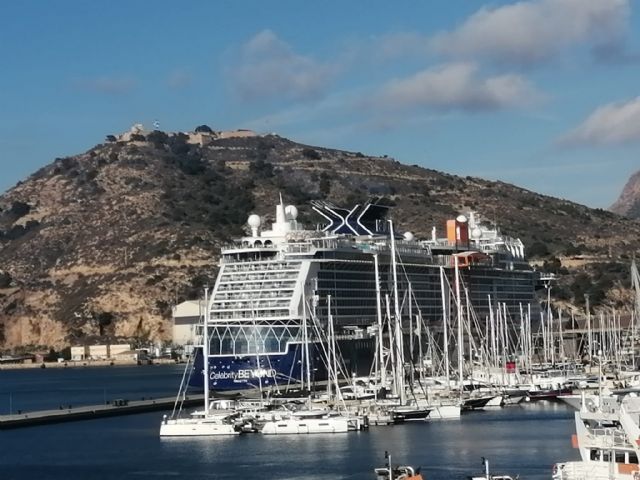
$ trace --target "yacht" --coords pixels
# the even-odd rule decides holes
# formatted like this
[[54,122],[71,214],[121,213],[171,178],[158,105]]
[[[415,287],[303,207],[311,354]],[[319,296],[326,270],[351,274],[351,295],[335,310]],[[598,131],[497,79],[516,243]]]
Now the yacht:
[[553,466],[553,480],[638,480],[640,476],[638,461],[640,453],[640,399],[633,394],[623,396],[599,395],[596,402],[583,400],[580,411],[575,412],[576,433],[572,437],[573,446],[579,451],[580,460],[558,463]]

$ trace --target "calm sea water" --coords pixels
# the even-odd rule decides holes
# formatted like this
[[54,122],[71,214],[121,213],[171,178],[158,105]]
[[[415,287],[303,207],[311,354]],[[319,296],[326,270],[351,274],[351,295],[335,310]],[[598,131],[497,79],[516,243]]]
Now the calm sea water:
[[[552,463],[576,458],[576,453],[570,446],[570,437],[573,432],[573,412],[564,405],[544,402],[483,412],[471,412],[458,421],[418,423],[372,428],[366,432],[332,435],[262,437],[258,435],[201,439],[159,439],[158,434],[161,412],[12,430],[0,431],[0,479],[154,479],[158,478],[221,479],[304,479],[308,480],[371,479],[373,468],[384,463],[384,452],[389,450],[395,463],[405,463],[421,467],[428,480],[458,479],[481,470],[481,456],[489,457],[493,470],[519,476],[523,479],[549,479]],[[10,390],[25,405],[54,405],[70,394],[84,400],[102,401],[103,392],[91,389],[105,388],[119,396],[141,396],[174,394],[182,368],[154,366],[111,369],[101,369],[0,372],[0,388],[5,397]]]
[[164,397],[176,395],[185,365],[146,365],[136,366],[86,367],[13,370],[0,370],[0,414],[15,413],[19,410],[26,411],[57,408],[61,405],[81,405],[100,404],[116,398],[138,399],[152,397]]

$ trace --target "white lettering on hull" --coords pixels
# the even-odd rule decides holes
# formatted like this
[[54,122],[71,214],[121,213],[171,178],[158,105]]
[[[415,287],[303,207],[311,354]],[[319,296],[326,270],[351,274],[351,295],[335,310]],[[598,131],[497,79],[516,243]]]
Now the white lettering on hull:
[[269,377],[274,378],[276,377],[277,373],[275,369],[241,369],[236,371],[212,371],[209,376],[210,380],[221,380],[225,379],[240,380],[245,380]]

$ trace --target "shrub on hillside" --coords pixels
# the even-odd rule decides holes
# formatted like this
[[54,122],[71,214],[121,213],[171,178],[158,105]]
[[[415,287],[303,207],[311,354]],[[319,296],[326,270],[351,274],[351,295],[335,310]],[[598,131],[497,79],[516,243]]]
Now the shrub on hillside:
[[24,202],[18,201],[14,201],[9,209],[9,213],[17,219],[22,217],[28,214],[31,210],[31,206]]
[[169,138],[169,136],[164,132],[157,130],[152,131],[154,132],[149,133],[147,137],[147,141],[151,142],[154,146],[159,147],[167,143]]
[[254,161],[249,163],[249,170],[259,178],[270,178],[274,176],[274,171],[273,164],[267,161],[260,157]]
[[10,287],[12,282],[12,278],[10,274],[6,272],[2,271],[0,271],[0,288],[6,288]]
[[302,155],[306,158],[316,160],[320,160],[321,156],[319,152],[314,149],[310,148],[304,148],[302,151]]
[[534,242],[527,250],[528,256],[531,258],[538,258],[550,256],[550,252],[546,243],[540,242]]

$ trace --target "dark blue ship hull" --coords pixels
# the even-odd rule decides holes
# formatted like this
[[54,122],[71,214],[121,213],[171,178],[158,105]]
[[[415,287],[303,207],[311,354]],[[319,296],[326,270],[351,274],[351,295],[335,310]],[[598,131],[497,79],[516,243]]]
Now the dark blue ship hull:
[[[303,365],[303,343],[288,343],[286,352],[281,354],[233,356],[219,355],[209,357],[209,388],[214,391],[248,390],[272,387],[284,388],[297,385],[306,374],[306,369]],[[369,374],[375,353],[375,338],[351,339],[338,341],[338,349],[344,361],[348,373],[360,376]],[[315,342],[309,342],[309,350],[311,382],[327,380],[327,370],[323,360],[324,356],[322,344]],[[197,348],[195,352],[196,356],[189,384],[193,388],[204,389],[204,362],[201,348]]]

